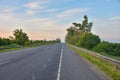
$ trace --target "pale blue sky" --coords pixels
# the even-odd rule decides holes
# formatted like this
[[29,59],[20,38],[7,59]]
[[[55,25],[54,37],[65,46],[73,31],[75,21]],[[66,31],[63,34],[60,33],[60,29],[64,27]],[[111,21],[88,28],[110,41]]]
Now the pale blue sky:
[[120,0],[0,0],[0,36],[3,37],[8,37],[13,34],[12,31],[16,29],[21,28],[30,36],[30,39],[45,39],[49,40],[54,39],[60,37],[64,42],[64,38],[66,33],[66,28],[70,27],[72,24],[72,22],[80,22],[82,19],[84,15],[88,15],[88,18],[92,21],[94,25],[93,24],[92,32],[98,35],[104,40],[115,42],[120,42],[120,35],[119,37],[120,29]]

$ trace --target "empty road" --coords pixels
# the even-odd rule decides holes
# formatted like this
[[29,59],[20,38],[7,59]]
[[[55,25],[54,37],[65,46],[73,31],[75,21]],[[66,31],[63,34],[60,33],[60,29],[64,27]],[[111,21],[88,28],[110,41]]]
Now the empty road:
[[88,62],[82,58],[64,44],[62,43],[58,43],[60,44],[55,44],[47,46],[43,46],[34,48],[30,48],[21,50],[13,51],[8,52],[0,53],[0,80],[108,80],[108,78],[92,65]]

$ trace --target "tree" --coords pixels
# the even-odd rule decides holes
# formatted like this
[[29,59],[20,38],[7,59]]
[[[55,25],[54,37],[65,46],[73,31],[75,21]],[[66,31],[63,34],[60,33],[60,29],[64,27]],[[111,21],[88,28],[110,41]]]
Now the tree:
[[30,40],[29,39],[29,38],[26,33],[21,30],[23,29],[17,29],[15,30],[13,35],[15,36],[15,42],[20,45],[25,45],[25,42]]
[[67,29],[68,35],[70,36],[74,36],[75,34],[75,28],[73,27],[71,27]]
[[115,56],[120,56],[120,44],[116,44],[116,48],[115,46],[113,54]]
[[84,34],[85,33],[91,32],[91,29],[93,25],[93,23],[91,22],[88,23],[88,18],[86,14],[83,18],[85,19],[81,22],[83,23],[73,23],[73,24],[75,27],[75,29],[78,28],[77,31],[80,35]]
[[68,28],[67,30],[67,34],[65,38],[65,41],[72,44],[77,45],[78,45],[78,40],[79,42],[80,36],[81,36],[86,33],[90,33],[91,31],[92,26],[92,22],[89,23],[88,20],[87,14],[86,16],[85,14],[84,19],[81,23],[76,23],[74,22],[72,27]]
[[107,42],[108,41],[104,41],[102,42],[93,48],[93,50],[99,53],[104,54],[115,56],[120,56],[120,44]]
[[61,41],[60,38],[57,38],[56,41],[58,43],[62,42]]
[[10,45],[11,43],[10,39],[8,38],[3,38],[2,41],[2,45]]
[[100,40],[99,36],[95,35],[94,35],[91,33],[86,33],[81,36],[79,41],[78,42],[78,46],[89,49],[91,49],[95,46],[100,43],[101,40]]
[[0,36],[0,47],[2,44],[2,38]]

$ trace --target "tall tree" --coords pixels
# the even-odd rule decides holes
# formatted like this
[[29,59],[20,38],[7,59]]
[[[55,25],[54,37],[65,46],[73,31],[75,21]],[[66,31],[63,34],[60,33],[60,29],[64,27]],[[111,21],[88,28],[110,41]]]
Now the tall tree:
[[15,36],[15,40],[17,44],[24,45],[25,45],[25,42],[30,40],[29,39],[29,38],[26,33],[21,30],[23,29],[17,29],[15,30],[13,35]]
[[72,27],[71,27],[67,29],[67,33],[66,38],[65,37],[66,42],[73,44],[76,44],[74,45],[78,44],[78,42],[80,38],[80,36],[81,36],[86,33],[90,33],[91,31],[92,25],[93,23],[92,22],[88,22],[88,18],[86,14],[83,18],[83,21],[80,23],[76,23],[74,22]]
[[83,33],[91,32],[92,25],[93,23],[92,22],[88,23],[88,18],[86,14],[84,17],[84,20],[82,22]]
[[0,47],[2,44],[2,38],[0,36]]
[[[91,30],[93,23],[92,22],[88,22],[88,18],[86,14],[83,18],[85,19],[81,22],[83,23],[73,23],[73,24],[75,28],[77,33],[81,35],[84,33],[92,32],[91,31]],[[77,28],[78,28],[78,29],[77,30]]]

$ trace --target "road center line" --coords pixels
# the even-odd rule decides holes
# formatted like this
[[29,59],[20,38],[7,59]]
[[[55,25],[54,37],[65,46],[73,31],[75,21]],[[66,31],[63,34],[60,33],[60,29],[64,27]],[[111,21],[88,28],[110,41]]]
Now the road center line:
[[59,65],[57,77],[57,80],[61,80],[60,79],[61,67],[62,61],[63,49],[63,45],[61,51],[61,52]]
[[35,80],[36,78],[34,74],[32,77],[32,80]]
[[3,61],[5,62],[0,62],[0,66],[1,65],[5,64],[11,61]]
[[46,64],[43,64],[43,68],[46,68]]

